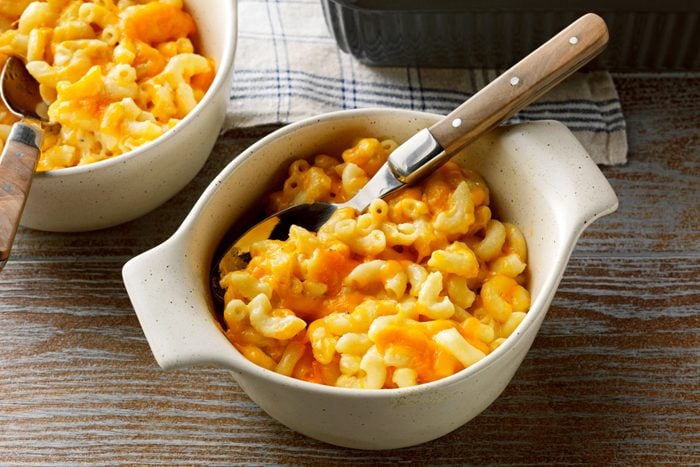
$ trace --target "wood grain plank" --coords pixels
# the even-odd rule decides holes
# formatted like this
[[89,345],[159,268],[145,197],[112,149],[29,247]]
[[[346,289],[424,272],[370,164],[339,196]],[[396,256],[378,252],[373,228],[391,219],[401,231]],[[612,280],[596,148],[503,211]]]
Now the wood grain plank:
[[665,75],[645,75],[645,79],[631,78],[624,74],[616,74],[614,78],[625,115],[629,147],[628,165],[601,168],[620,198],[620,206],[617,212],[592,224],[578,243],[576,254],[623,255],[639,255],[673,253],[700,253],[700,230],[698,224],[700,211],[700,73],[685,77],[670,78]]
[[538,336],[515,378],[496,402],[473,421],[438,440],[420,446],[381,453],[341,449],[306,438],[275,422],[253,403],[225,370],[203,367],[166,372],[157,368],[121,282],[120,267],[130,258],[160,243],[175,231],[207,184],[227,162],[275,127],[235,130],[221,136],[203,171],[180,193],[156,211],[127,224],[91,233],[57,234],[20,229],[10,260],[0,278],[0,464],[211,464],[395,465],[399,463],[438,464],[700,464],[700,241],[698,224],[700,200],[700,80],[693,77],[656,79],[615,76],[627,119],[630,153],[628,165],[603,168],[620,197],[620,211],[593,224],[582,236]]
[[[509,388],[488,410],[467,425],[433,443],[383,454],[339,449],[302,437],[274,422],[254,405],[224,370],[208,368],[163,372],[156,367],[133,315],[117,312],[125,307],[119,301],[101,308],[116,311],[92,316],[72,312],[90,292],[90,288],[76,287],[75,303],[52,311],[26,314],[20,309],[3,309],[3,325],[0,334],[5,363],[0,370],[1,413],[0,450],[17,459],[48,458],[79,464],[88,456],[95,462],[178,462],[183,461],[300,463],[306,460],[361,463],[406,462],[418,458],[443,463],[458,461],[479,463],[612,462],[692,462],[700,460],[698,446],[700,327],[699,313],[678,312],[700,302],[700,279],[694,272],[700,269],[700,258],[670,258],[651,273],[645,258],[609,260],[602,258],[573,259],[535,344]],[[672,294],[659,300],[659,291],[675,287],[680,281],[688,292]],[[23,294],[2,289],[2,296],[31,305]],[[66,272],[67,289],[83,280],[69,277],[83,266],[77,263],[75,270]],[[631,280],[619,281],[618,272],[627,271]],[[682,260],[687,263],[683,269],[672,266]],[[636,295],[646,284],[648,293]]]

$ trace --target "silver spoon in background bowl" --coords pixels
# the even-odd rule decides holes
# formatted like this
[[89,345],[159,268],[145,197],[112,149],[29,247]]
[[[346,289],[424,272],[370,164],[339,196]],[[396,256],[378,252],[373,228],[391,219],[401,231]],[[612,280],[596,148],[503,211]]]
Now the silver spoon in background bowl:
[[[600,16],[590,13],[581,17],[497,78],[431,127],[420,131],[393,151],[387,161],[361,190],[350,200],[341,204],[318,202],[293,206],[268,217],[237,237],[233,233],[227,234],[215,253],[210,276],[210,286],[214,300],[223,304],[223,292],[219,285],[219,279],[226,271],[244,268],[250,258],[249,253],[251,245],[258,241],[268,239],[285,240],[288,236],[290,227],[295,224],[315,233],[338,209],[350,207],[362,213],[374,199],[384,197],[427,176],[478,137],[497,126],[543,95],[599,54],[606,46],[608,39],[607,25]],[[219,270],[220,261],[226,270]],[[235,238],[233,242],[227,242],[227,238]]]
[[6,62],[0,75],[0,96],[10,112],[22,119],[13,125],[0,157],[0,270],[4,267],[8,258],[31,185],[33,175],[41,152],[40,150],[43,133],[41,123],[48,121],[45,105],[41,98],[37,81],[30,75],[21,59],[10,56]]

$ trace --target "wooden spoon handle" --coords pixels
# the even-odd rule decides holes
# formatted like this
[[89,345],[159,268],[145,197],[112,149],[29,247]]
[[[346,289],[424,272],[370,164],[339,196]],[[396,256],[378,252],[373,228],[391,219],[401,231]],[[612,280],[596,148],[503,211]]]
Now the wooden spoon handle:
[[597,15],[591,13],[584,15],[511,68],[430,128],[429,131],[449,156],[473,141],[479,136],[507,119],[547,92],[601,52],[607,43],[608,33],[605,22]]
[[21,216],[32,181],[32,177],[40,155],[41,130],[31,124],[20,122],[13,125],[11,131],[0,158],[0,263],[6,261],[9,255]]

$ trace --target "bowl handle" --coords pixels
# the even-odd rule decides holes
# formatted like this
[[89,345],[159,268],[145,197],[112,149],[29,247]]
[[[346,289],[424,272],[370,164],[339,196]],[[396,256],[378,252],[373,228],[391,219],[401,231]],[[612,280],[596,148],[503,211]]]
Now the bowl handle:
[[[550,198],[551,203],[557,206],[557,211],[567,213],[563,220],[562,232],[579,235],[594,221],[617,210],[618,206],[618,199],[608,180],[573,133],[562,122],[551,120],[540,121],[509,125],[500,128],[491,138],[485,138],[479,150],[497,154],[510,148],[516,148],[517,152],[510,155],[516,162],[515,177],[503,177],[492,181],[491,188],[494,193],[510,192],[505,185],[515,183],[522,179],[535,180],[543,186],[543,193]],[[472,164],[478,173],[502,173],[503,160],[498,157],[482,157]],[[510,212],[517,212],[524,201],[520,199],[502,200]],[[552,156],[544,159],[541,154],[548,154]]]
[[543,174],[542,179],[553,185],[561,184],[559,203],[563,203],[572,212],[570,231],[576,233],[576,238],[591,224],[598,219],[616,211],[619,206],[619,201],[615,192],[607,178],[575,136],[561,122],[539,121],[541,127],[550,124],[559,126],[562,132],[567,133],[569,141],[562,141],[561,154],[566,154],[570,157],[562,157],[559,161],[561,167],[557,172],[559,176],[552,177],[551,174]]
[[207,276],[182,252],[187,251],[187,243],[177,234],[167,241],[127,262],[122,269],[123,280],[132,304],[154,356],[160,366],[165,369],[169,369],[202,364],[211,364],[232,369],[240,369],[240,356],[224,335],[211,310],[211,302],[206,285],[201,278]]

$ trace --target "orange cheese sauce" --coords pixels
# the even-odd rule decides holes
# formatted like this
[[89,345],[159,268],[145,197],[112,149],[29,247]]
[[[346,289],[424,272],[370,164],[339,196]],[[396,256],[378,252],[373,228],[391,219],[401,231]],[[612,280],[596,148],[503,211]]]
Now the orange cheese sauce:
[[161,3],[150,3],[144,5],[140,5],[132,9],[129,14],[124,17],[123,24],[124,32],[127,37],[139,40],[149,44],[161,43],[194,34],[196,30],[196,25],[190,14],[173,5]]
[[167,59],[162,53],[145,42],[139,41],[134,41],[136,52],[133,65],[136,70],[137,76],[140,79],[144,79],[152,77],[163,71],[167,63]]
[[376,344],[379,351],[384,352],[390,347],[399,354],[406,356],[411,360],[411,367],[416,370],[418,378],[418,384],[437,380],[450,375],[463,367],[456,359],[438,347],[429,335],[415,328],[395,325],[388,326],[377,335]]

